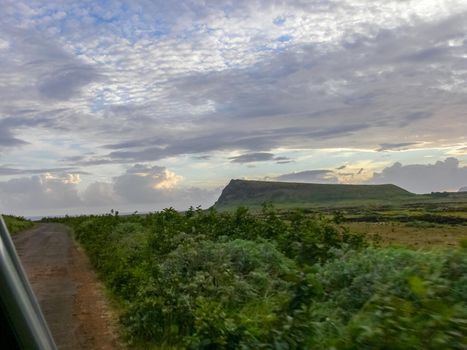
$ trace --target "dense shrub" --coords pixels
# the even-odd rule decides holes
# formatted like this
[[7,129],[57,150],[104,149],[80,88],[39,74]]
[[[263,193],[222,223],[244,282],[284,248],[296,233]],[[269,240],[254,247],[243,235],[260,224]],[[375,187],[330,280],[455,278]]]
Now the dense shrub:
[[[376,349],[380,348],[429,349],[425,342],[426,336],[423,332],[428,330],[444,332],[444,326],[437,324],[431,329],[428,321],[429,317],[438,318],[449,314],[450,310],[466,310],[464,290],[466,282],[467,268],[465,252],[453,253],[420,252],[394,248],[378,249],[369,248],[358,253],[346,253],[321,267],[316,275],[323,289],[323,294],[315,300],[310,313],[310,318],[315,325],[312,340],[313,344],[321,344],[322,348],[334,347],[346,349]],[[444,346],[450,347],[460,339],[445,339]],[[467,322],[465,315],[447,319],[445,326],[456,318]],[[396,342],[392,337],[399,337],[400,341]],[[424,306],[437,304],[434,308]],[[412,338],[413,347],[407,338]]]
[[297,211],[279,216],[273,208],[264,206],[262,213],[254,215],[242,207],[232,213],[219,213],[214,210],[203,211],[192,208],[184,214],[171,209],[142,216],[126,216],[110,215],[59,219],[73,227],[77,239],[82,243],[103,280],[122,304],[121,320],[129,340],[135,346],[139,344],[199,349],[423,349],[465,348],[467,275],[466,250],[447,252],[424,252],[399,249],[380,249],[368,247],[362,235],[351,233],[338,225],[342,218],[331,220]]

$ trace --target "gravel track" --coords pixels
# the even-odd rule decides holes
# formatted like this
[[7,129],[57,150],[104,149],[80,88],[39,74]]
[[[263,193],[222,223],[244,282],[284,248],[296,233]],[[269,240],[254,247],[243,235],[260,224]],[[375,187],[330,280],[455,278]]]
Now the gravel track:
[[12,237],[18,253],[54,338],[59,349],[69,350],[74,349],[123,349],[122,344],[118,341],[116,321],[105,298],[103,289],[91,267],[88,259],[73,240],[67,227],[60,224],[40,224],[31,229],[18,234]]

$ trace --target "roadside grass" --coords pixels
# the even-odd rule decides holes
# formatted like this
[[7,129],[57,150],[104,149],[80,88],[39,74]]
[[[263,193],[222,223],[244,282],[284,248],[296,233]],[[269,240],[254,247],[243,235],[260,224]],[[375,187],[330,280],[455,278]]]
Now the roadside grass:
[[34,226],[33,222],[22,217],[15,216],[9,215],[3,215],[3,218],[11,235],[13,235],[21,231],[27,230],[28,229]]

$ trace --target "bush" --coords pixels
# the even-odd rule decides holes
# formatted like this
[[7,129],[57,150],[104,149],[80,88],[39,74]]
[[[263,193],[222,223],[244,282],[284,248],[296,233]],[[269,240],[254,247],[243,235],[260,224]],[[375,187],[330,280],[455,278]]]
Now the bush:
[[133,348],[137,344],[198,349],[418,349],[465,348],[467,275],[466,248],[456,252],[425,252],[396,249],[369,248],[363,236],[354,234],[338,225],[343,219],[340,215],[332,220],[295,211],[280,216],[271,206],[265,206],[260,214],[254,215],[242,207],[231,213],[219,213],[214,210],[203,211],[192,208],[184,214],[170,208],[161,212],[144,215],[119,216],[115,214],[59,219],[74,228],[75,235],[85,248],[100,276],[122,305],[121,321]]
[[34,226],[34,224],[32,221],[28,220],[23,217],[19,217],[10,215],[3,215],[3,218],[8,229],[11,235],[21,231],[28,229]]
[[465,302],[465,296],[467,281],[467,255],[465,251],[451,253],[443,252],[423,252],[398,249],[368,249],[356,254],[347,254],[325,265],[317,275],[322,284],[324,292],[311,310],[311,318],[316,326],[312,345],[321,344],[322,348],[353,349],[465,349],[467,329],[467,306]]

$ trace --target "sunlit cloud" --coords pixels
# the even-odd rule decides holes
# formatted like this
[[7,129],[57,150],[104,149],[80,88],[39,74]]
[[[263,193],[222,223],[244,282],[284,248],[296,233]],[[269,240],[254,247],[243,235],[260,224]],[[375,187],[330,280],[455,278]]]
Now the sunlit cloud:
[[154,179],[157,182],[153,185],[155,189],[170,189],[176,186],[183,178],[183,177],[172,172],[166,169],[165,170],[162,177],[162,180],[160,176],[159,176]]

